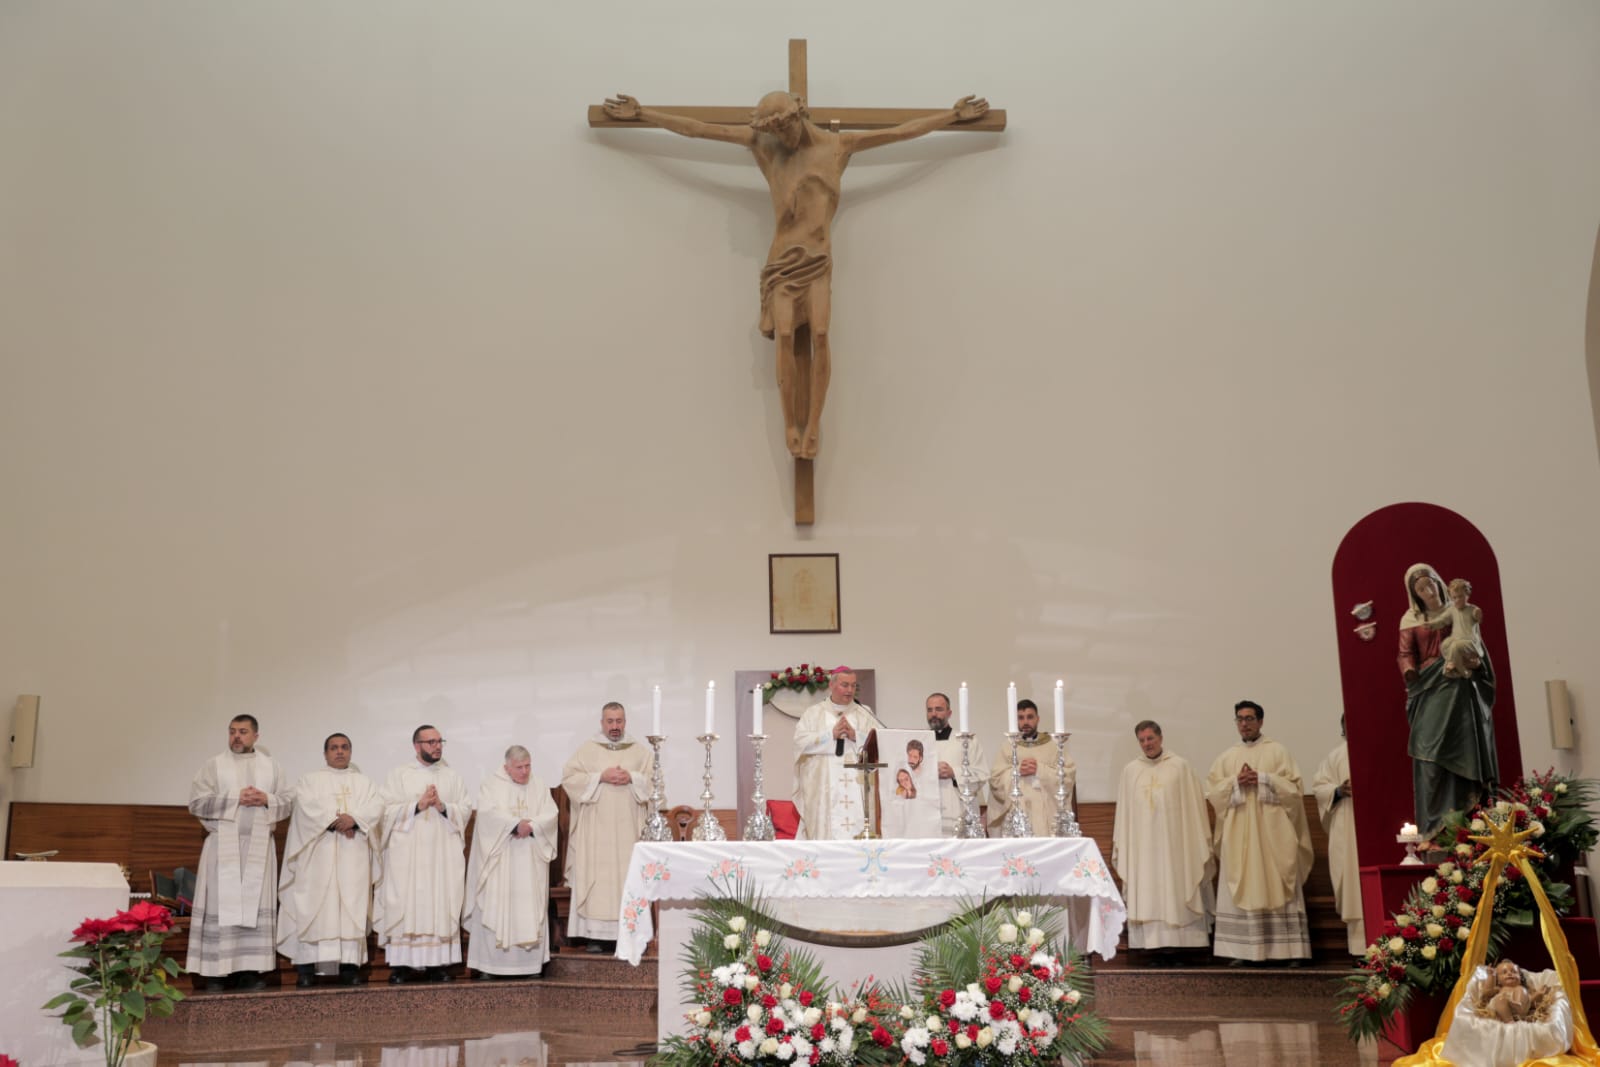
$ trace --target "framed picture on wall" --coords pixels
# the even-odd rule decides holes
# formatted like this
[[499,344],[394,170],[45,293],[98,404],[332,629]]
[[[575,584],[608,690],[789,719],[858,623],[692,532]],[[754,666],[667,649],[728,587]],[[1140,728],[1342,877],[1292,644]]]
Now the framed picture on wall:
[[820,634],[841,632],[839,562],[839,554],[769,554],[769,624],[771,634]]

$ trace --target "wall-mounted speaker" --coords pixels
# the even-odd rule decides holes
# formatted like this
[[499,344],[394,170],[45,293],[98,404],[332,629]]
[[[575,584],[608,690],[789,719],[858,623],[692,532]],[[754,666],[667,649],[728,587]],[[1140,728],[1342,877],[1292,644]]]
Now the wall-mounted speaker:
[[1568,750],[1575,748],[1575,741],[1570,694],[1565,680],[1548,680],[1545,684],[1552,746],[1557,749]]
[[14,708],[11,736],[11,767],[16,768],[31,768],[34,762],[35,744],[40,697],[36,695],[23,695],[18,698]]

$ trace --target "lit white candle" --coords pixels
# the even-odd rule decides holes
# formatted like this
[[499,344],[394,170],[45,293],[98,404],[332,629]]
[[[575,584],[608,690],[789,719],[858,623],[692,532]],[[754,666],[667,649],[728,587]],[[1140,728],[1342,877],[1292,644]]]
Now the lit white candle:
[[752,734],[760,736],[763,732],[763,708],[762,689],[759,685],[752,689],[752,701],[753,723]]
[[709,735],[714,734],[715,702],[715,684],[713,680],[707,685],[705,708],[705,725],[704,734]]
[[1407,822],[1402,825],[1401,836],[1417,836],[1417,828],[1415,824]]
[[651,732],[653,736],[661,736],[661,722],[662,694],[660,685],[655,685],[653,689],[652,702],[652,728]]
[[1008,733],[1018,733],[1017,710],[1017,690],[1014,683],[1009,683],[1006,697],[1007,725]]
[[1054,694],[1054,726],[1056,734],[1065,733],[1065,712],[1064,679],[1058,679],[1055,685]]
[[958,692],[959,714],[959,732],[964,734],[969,732],[968,709],[968,703],[969,695],[967,683],[962,682]]

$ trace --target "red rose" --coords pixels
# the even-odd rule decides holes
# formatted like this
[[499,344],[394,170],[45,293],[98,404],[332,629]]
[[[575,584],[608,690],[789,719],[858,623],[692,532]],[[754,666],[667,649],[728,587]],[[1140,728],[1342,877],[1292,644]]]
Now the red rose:
[[942,1007],[947,1009],[953,1006],[956,1000],[956,992],[952,989],[944,989],[939,996],[939,1003]]
[[942,1057],[948,1054],[949,1050],[949,1045],[947,1041],[942,1038],[933,1038],[930,1043],[930,1050],[937,1056]]
[[1006,1016],[1006,1008],[1002,1001],[997,999],[989,1001],[989,1013],[992,1019],[997,1020],[1003,1020]]
[[771,971],[773,965],[773,961],[770,957],[763,954],[758,954],[756,958],[756,963],[759,970],[763,972]]
[[1458,844],[1469,842],[1471,835],[1469,828],[1464,827],[1457,830],[1455,839]]
[[778,999],[770,993],[763,996],[762,1001],[763,1007],[769,1009],[776,1007],[778,1003]]
[[780,1019],[772,1018],[766,1025],[766,1031],[768,1035],[775,1036],[784,1032],[784,1024]]
[[1515,866],[1510,866],[1505,869],[1505,874],[1508,879],[1520,879],[1522,875],[1520,868]]
[[1384,923],[1383,932],[1383,937],[1387,939],[1398,935],[1398,925],[1392,921],[1388,921]]
[[810,1067],[815,1067],[820,1062],[821,1054],[820,1048],[814,1046],[808,1060]]
[[800,665],[799,670],[802,674],[809,670],[809,664],[804,663]]
[[735,1037],[737,1041],[742,1042],[752,1040],[752,1035],[748,1024],[739,1026],[735,1033]]
[[1408,925],[1401,930],[1401,935],[1405,940],[1414,941],[1418,939],[1419,935],[1418,929],[1414,926]]
[[798,1001],[802,1007],[809,1007],[813,1003],[814,995],[811,991],[803,991],[799,994]]
[[1462,925],[1463,921],[1458,915],[1450,914],[1445,919],[1446,924],[1453,929],[1458,928]]
[[991,975],[985,981],[986,990],[991,994],[998,992],[1002,984],[1002,980],[996,975]]
[[737,989],[731,987],[724,990],[723,997],[725,1005],[733,1006],[738,1005],[742,1002],[742,993]]
[[1463,885],[1458,889],[1457,894],[1462,901],[1470,903],[1475,899],[1475,891],[1470,887]]
[[1396,964],[1389,967],[1388,972],[1389,976],[1392,981],[1399,981],[1405,977],[1405,968],[1401,965]]
[[975,1023],[970,1023],[967,1028],[967,1035],[970,1040],[977,1041],[980,1031],[980,1027]]
[[1025,957],[1017,954],[1012,954],[1010,957],[1011,966],[1015,969],[1021,968],[1025,962]]
[[813,1041],[818,1042],[822,1041],[826,1036],[826,1028],[824,1024],[820,1022],[812,1026],[811,1037]]
[[1447,936],[1440,939],[1438,943],[1439,952],[1447,953],[1453,951],[1455,944],[1452,938]]
[[1450,901],[1450,897],[1447,891],[1441,890],[1433,896],[1433,903],[1439,905],[1447,905]]
[[947,1021],[949,1032],[953,1035],[958,1034],[961,1029],[961,1022],[957,1019],[953,1017]]
[[1374,996],[1367,994],[1360,998],[1363,1005],[1370,1010],[1375,1010],[1378,1005],[1378,1001]]
[[890,1034],[880,1025],[874,1027],[872,1034],[872,1040],[877,1044],[883,1047],[887,1048],[892,1046],[893,1040]]
[[1025,985],[1018,990],[1018,999],[1023,1003],[1027,1003],[1031,998],[1031,988]]
[[771,680],[777,681],[781,678],[778,673],[775,672],[770,675]]

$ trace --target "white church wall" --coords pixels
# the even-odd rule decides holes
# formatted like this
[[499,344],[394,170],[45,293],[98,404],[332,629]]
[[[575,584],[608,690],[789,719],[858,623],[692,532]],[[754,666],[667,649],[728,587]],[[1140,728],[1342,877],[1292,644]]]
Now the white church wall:
[[[0,694],[42,693],[37,761],[6,788],[20,800],[176,802],[235,712],[257,714],[266,744],[296,772],[314,767],[323,735],[343,729],[374,774],[408,757],[411,727],[432,721],[472,784],[516,740],[548,781],[613,698],[643,727],[652,683],[665,688],[672,802],[697,797],[703,686],[743,668],[846,661],[876,668],[880,711],[892,726],[918,723],[924,694],[968,682],[992,751],[1008,679],[1039,700],[1065,675],[1082,799],[1110,800],[1137,719],[1161,719],[1172,747],[1203,767],[1232,737],[1232,701],[1255,698],[1308,775],[1336,739],[1340,699],[1327,571],[1344,530],[1374,508],[1411,498],[1453,507],[1481,527],[1500,556],[1509,630],[1525,764],[1595,770],[1592,543],[1600,508],[1582,342],[1600,175],[1600,16],[1590,10],[1445,4],[1009,6],[672,4],[11,5],[0,19],[0,484],[7,506],[0,566]],[[947,135],[861,157],[848,171],[836,235],[834,370],[817,470],[818,525],[795,529],[769,343],[756,333],[756,278],[771,230],[766,186],[739,150],[651,133],[590,132],[583,108],[621,90],[655,103],[748,103],[784,82],[785,38],[809,37],[811,97],[820,104],[935,107],[976,91],[1010,112],[1004,135]],[[766,553],[840,552],[843,633],[815,639],[767,634]],[[1558,759],[1543,722],[1543,679],[1571,684],[1583,748]],[[733,805],[733,750],[717,751],[718,803]]]

